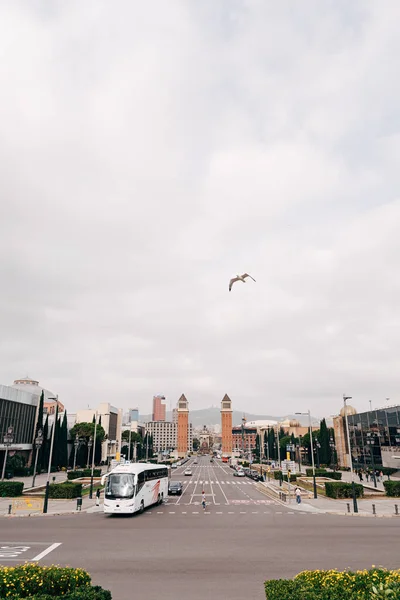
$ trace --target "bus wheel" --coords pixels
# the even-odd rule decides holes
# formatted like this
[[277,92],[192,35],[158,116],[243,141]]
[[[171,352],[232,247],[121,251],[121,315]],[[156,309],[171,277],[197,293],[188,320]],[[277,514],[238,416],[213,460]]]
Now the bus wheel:
[[140,514],[144,512],[144,501],[142,500],[140,505],[140,509],[139,510]]

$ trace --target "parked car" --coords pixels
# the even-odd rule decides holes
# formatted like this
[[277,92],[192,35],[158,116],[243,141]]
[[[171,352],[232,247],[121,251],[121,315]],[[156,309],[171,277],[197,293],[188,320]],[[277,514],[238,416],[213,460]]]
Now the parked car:
[[191,469],[187,469],[184,471],[184,475],[186,476],[190,476],[192,475],[192,471]]
[[245,474],[243,470],[241,469],[239,469],[234,472],[234,476],[239,477],[245,477]]
[[181,495],[182,493],[182,483],[180,482],[171,481],[169,484],[168,493],[170,495]]

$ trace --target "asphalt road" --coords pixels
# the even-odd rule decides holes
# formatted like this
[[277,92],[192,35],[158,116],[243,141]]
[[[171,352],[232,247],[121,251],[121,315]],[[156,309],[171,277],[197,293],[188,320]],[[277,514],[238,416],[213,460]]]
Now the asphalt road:
[[[94,582],[111,590],[114,600],[130,600],[144,596],[148,598],[202,600],[212,597],[231,600],[264,599],[262,581],[272,577],[291,577],[303,569],[326,568],[366,568],[374,564],[394,568],[400,568],[398,547],[400,520],[334,516],[319,514],[301,514],[267,500],[250,480],[233,477],[233,471],[218,461],[211,465],[208,458],[201,458],[191,477],[182,475],[190,463],[173,473],[173,478],[185,484],[183,496],[170,498],[163,506],[150,508],[142,515],[131,517],[111,517],[98,513],[57,517],[3,518],[0,523],[0,563],[8,566],[32,559],[40,560],[40,564],[57,564],[83,567],[90,572]],[[200,504],[202,488],[206,491],[208,505],[205,514]]]

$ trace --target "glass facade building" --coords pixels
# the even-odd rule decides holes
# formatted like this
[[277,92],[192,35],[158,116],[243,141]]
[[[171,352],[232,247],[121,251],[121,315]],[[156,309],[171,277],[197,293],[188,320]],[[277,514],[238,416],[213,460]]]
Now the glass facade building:
[[13,441],[9,449],[11,455],[15,452],[22,454],[27,459],[32,448],[35,426],[36,414],[39,397],[34,394],[23,392],[7,386],[0,386],[0,464],[2,465],[5,454],[5,447],[3,443],[4,437],[9,427],[13,427]]
[[400,406],[392,406],[353,415],[348,415],[349,430],[352,458],[355,466],[364,467],[372,466],[372,462],[377,466],[397,466],[400,470],[400,460],[396,457],[400,457]]

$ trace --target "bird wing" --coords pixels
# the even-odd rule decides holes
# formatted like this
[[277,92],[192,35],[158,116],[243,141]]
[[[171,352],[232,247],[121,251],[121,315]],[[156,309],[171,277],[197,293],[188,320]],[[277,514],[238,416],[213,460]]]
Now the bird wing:
[[233,283],[234,283],[239,280],[237,277],[236,278],[232,278],[229,283],[229,291],[231,291]]
[[252,276],[247,273],[245,273],[241,276],[244,278],[249,277],[254,281],[256,281]]

